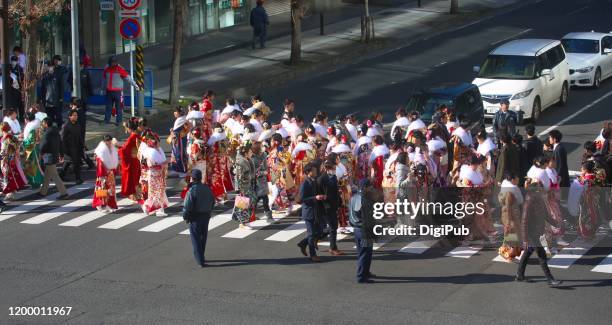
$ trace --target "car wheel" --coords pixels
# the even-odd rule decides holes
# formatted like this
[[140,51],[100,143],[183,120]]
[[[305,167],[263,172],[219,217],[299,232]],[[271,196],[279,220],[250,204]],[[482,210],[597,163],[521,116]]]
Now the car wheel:
[[569,92],[569,88],[567,82],[564,82],[563,86],[562,87],[561,93],[559,101],[559,106],[565,106],[567,103]]
[[594,89],[598,89],[600,87],[601,83],[601,71],[599,67],[598,67],[595,74],[593,83],[593,87]]
[[539,118],[541,114],[541,105],[539,97],[536,97],[533,105],[531,117],[532,122],[536,122]]

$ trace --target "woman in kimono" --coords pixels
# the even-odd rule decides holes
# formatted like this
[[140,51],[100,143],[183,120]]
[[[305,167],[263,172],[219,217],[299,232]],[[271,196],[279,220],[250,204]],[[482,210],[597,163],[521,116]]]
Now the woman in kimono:
[[583,191],[579,202],[580,206],[578,220],[578,234],[585,240],[590,241],[595,238],[595,234],[598,228],[598,224],[600,209],[600,194],[599,187],[602,183],[601,179],[598,179],[595,173],[595,163],[592,161],[586,161],[582,166],[579,181],[583,187]]
[[557,243],[561,242],[562,244],[566,244],[561,238],[565,232],[563,225],[563,217],[560,205],[560,178],[556,171],[555,160],[548,157],[542,160],[541,164],[546,167],[545,169],[550,181],[550,189],[547,193],[546,200],[546,207],[551,219],[555,220],[560,227],[555,227],[551,225],[547,225],[547,234],[548,240],[552,243],[552,238],[557,238]]
[[272,136],[271,147],[268,156],[268,162],[270,178],[270,181],[272,185],[271,202],[272,206],[276,205],[279,210],[286,209],[291,210],[291,197],[290,193],[294,189],[295,185],[293,178],[290,171],[291,155],[283,144],[282,134],[276,133]]
[[20,145],[17,138],[12,135],[11,126],[6,122],[2,122],[2,134],[0,154],[1,160],[0,164],[2,175],[3,194],[5,194],[7,200],[12,200],[15,192],[22,189],[26,186],[27,182],[21,166],[19,149]]
[[152,130],[147,128],[143,131],[141,140],[138,146],[138,150],[137,157],[139,161],[141,169],[140,174],[139,184],[135,195],[138,199],[138,203],[143,205],[148,196],[148,191],[149,169],[145,155],[145,153],[149,147],[148,148],[148,143],[156,140],[155,135]]
[[395,112],[396,120],[392,126],[390,134],[391,140],[395,141],[403,139],[407,133],[407,129],[410,124],[410,120],[408,119],[406,110],[404,108],[400,108]]
[[95,150],[97,170],[96,171],[96,182],[92,206],[100,211],[104,210],[108,212],[112,212],[118,208],[116,198],[115,175],[116,168],[118,167],[119,161],[118,151],[110,135],[105,135],[102,141],[98,145]]
[[182,114],[182,111],[180,107],[176,107],[175,110],[174,115],[176,119],[173,127],[170,131],[170,137],[168,141],[171,144],[172,148],[171,167],[174,172],[178,173],[179,177],[184,177],[188,170],[187,142],[187,138],[190,129],[190,125]]
[[141,175],[141,166],[140,161],[138,158],[138,150],[141,140],[138,130],[138,119],[133,117],[128,120],[124,125],[126,133],[129,133],[129,136],[125,143],[119,148],[118,152],[121,158],[121,195],[127,197],[136,202],[140,199],[141,190],[139,182]]
[[370,158],[372,154],[372,149],[373,147],[371,138],[367,136],[368,130],[367,125],[361,124],[358,129],[358,134],[359,138],[353,150],[354,155],[356,160],[355,174],[355,180],[356,184],[360,184],[363,179],[370,177]]
[[153,139],[148,139],[147,148],[144,150],[143,155],[148,166],[148,195],[142,207],[144,214],[148,215],[155,212],[158,217],[163,217],[167,216],[163,210],[168,207],[169,203],[166,193],[166,181],[168,161],[162,148],[160,146],[158,134],[153,134]]
[[232,183],[230,171],[230,160],[228,156],[229,143],[225,133],[221,125],[217,123],[213,133],[208,140],[207,143],[209,150],[209,158],[207,166],[208,182],[215,197],[218,201],[226,198],[226,193],[235,189]]
[[373,180],[373,186],[378,189],[382,189],[382,183],[384,178],[385,160],[389,157],[390,153],[389,149],[384,142],[384,138],[380,135],[374,136],[373,142],[374,146],[370,155],[368,163],[371,167],[371,176]]
[[293,169],[295,184],[300,184],[304,181],[304,176],[303,172],[306,165],[315,159],[316,153],[316,149],[308,142],[305,134],[297,136],[297,143],[293,149],[291,153],[291,157],[293,161]]
[[[471,202],[475,204],[485,201],[482,187],[485,183],[485,179],[479,169],[480,166],[484,160],[482,157],[476,156],[472,156],[469,166],[468,164],[462,165],[459,173],[457,186],[463,188],[462,193],[463,202]],[[470,233],[467,238],[468,241],[482,241],[480,240],[490,241],[487,233],[487,229],[483,221],[483,216],[474,212],[473,214],[464,216],[463,223],[470,229]]]
[[246,229],[250,229],[248,223],[254,218],[255,208],[255,204],[257,197],[254,184],[256,175],[255,172],[255,168],[251,159],[252,155],[251,146],[251,141],[244,141],[238,150],[234,167],[236,186],[239,196],[249,201],[246,207],[234,207],[233,218],[239,222],[239,228]]
[[44,178],[43,171],[40,165],[40,147],[39,149],[40,135],[39,130],[41,125],[41,121],[35,118],[35,114],[29,111],[26,115],[26,121],[27,123],[24,129],[24,138],[23,145],[25,153],[24,172],[30,186],[34,189],[39,188],[43,182]]
[[503,226],[503,232],[504,236],[502,245],[498,250],[499,255],[507,262],[512,262],[514,258],[518,258],[522,250],[522,237],[520,232],[521,228],[520,222],[521,218],[521,211],[520,207],[523,202],[523,194],[518,186],[519,180],[518,175],[511,173],[507,173],[504,178],[498,198],[501,206],[501,219]]

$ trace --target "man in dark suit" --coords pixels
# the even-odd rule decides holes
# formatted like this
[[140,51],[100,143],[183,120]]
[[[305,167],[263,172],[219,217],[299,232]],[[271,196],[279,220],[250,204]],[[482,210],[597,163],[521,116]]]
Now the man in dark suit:
[[44,165],[44,181],[38,194],[43,197],[47,195],[49,184],[51,180],[55,183],[60,195],[57,199],[65,199],[69,196],[61,179],[58,174],[56,165],[58,164],[60,155],[63,155],[61,138],[58,129],[53,124],[51,117],[45,117],[41,124],[43,130],[43,134],[41,138],[40,147],[41,159]]
[[208,231],[208,226],[210,219],[211,213],[214,207],[215,201],[213,194],[209,186],[202,182],[202,172],[198,169],[193,169],[191,175],[191,182],[189,190],[185,197],[183,211],[183,219],[190,225],[189,229],[193,248],[194,256],[197,263],[202,267],[206,266],[204,257]]
[[543,153],[543,144],[541,140],[535,135],[535,125],[531,124],[525,127],[527,138],[524,140],[522,145],[525,150],[526,154],[526,159],[529,165],[531,166],[536,158],[540,157]]
[[325,199],[321,201],[321,210],[323,213],[325,221],[329,227],[330,254],[337,256],[344,254],[338,250],[336,241],[338,225],[338,210],[341,202],[340,193],[338,182],[335,172],[336,170],[336,164],[328,159],[324,164],[325,173],[319,177],[317,182],[318,188],[318,193],[325,196]]
[[501,136],[501,141],[502,145],[499,156],[498,161],[495,179],[498,184],[502,182],[506,173],[513,173],[516,175],[520,175],[520,166],[519,153],[517,148],[512,142],[511,136],[507,132],[503,132]]
[[68,159],[65,162],[63,168],[60,173],[60,177],[64,180],[68,171],[71,167],[75,177],[75,181],[77,185],[84,183],[81,177],[81,168],[84,146],[81,135],[81,124],[78,123],[78,112],[72,109],[69,113],[69,122],[62,126],[61,135],[63,150]]
[[305,238],[297,244],[301,252],[304,256],[308,256],[306,249],[308,246],[310,258],[312,262],[320,262],[320,258],[317,256],[316,249],[316,241],[320,235],[320,225],[317,219],[317,213],[319,201],[325,200],[325,195],[317,194],[317,186],[316,182],[318,169],[314,164],[310,163],[306,165],[304,172],[307,176],[300,187],[299,196],[301,205],[301,215],[307,229],[307,237]]
[[558,130],[553,130],[548,133],[549,139],[549,143],[552,147],[553,157],[555,159],[557,175],[561,177],[560,183],[559,183],[562,188],[569,188],[570,184],[569,172],[568,168],[567,159],[567,151],[561,143],[562,137],[562,133]]

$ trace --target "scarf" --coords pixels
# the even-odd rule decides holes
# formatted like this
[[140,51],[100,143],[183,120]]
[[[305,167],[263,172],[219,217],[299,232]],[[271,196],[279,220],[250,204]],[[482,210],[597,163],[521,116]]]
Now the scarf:
[[24,138],[26,138],[30,135],[31,131],[34,131],[39,129],[41,125],[41,121],[37,119],[34,120],[29,122],[28,122],[24,128]]
[[512,193],[515,199],[517,204],[520,205],[524,202],[523,194],[519,188],[511,182],[507,180],[503,180],[502,184],[501,185],[500,194],[504,194],[508,192]]
[[313,146],[308,143],[304,142],[299,142],[292,151],[291,155],[293,159],[294,158],[296,157],[298,153],[302,151],[313,150]]
[[478,186],[483,184],[484,180],[482,174],[478,171],[473,170],[470,165],[462,165],[460,171],[460,179],[468,181],[471,183],[471,186]]
[[496,146],[491,139],[487,137],[483,143],[479,145],[477,149],[477,153],[483,156],[485,156],[489,155],[490,152],[496,149]]
[[144,151],[143,156],[148,160],[153,162],[153,164],[149,166],[156,165],[160,165],[164,163],[166,161],[166,157],[164,151],[160,148],[153,148],[147,147]]
[[173,128],[173,130],[176,130],[182,127],[187,121],[187,119],[183,116],[179,116],[175,121]]
[[117,149],[113,144],[112,148],[109,148],[104,141],[101,141],[96,148],[94,152],[97,157],[101,160],[104,165],[105,169],[111,170],[117,168],[119,161],[118,153]]
[[3,122],[7,122],[10,126],[11,130],[14,135],[17,135],[21,133],[21,127],[18,120],[12,120],[10,117],[6,116],[5,116],[3,120]]

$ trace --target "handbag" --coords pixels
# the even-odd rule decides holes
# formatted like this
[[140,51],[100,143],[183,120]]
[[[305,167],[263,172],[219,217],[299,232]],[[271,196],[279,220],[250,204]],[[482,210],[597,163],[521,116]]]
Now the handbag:
[[106,198],[108,195],[108,191],[100,188],[95,190],[95,196],[98,198]]
[[235,197],[235,203],[234,207],[235,209],[244,210],[248,209],[248,208],[250,204],[250,198],[245,196],[239,195]]

